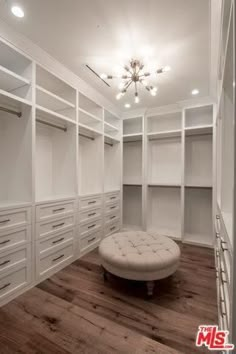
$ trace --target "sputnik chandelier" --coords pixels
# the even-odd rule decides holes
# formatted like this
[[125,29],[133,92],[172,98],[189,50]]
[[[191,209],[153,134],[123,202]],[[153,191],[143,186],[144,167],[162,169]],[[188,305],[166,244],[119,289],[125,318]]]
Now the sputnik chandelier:
[[[132,59],[129,64],[124,66],[125,73],[121,75],[117,76],[111,75],[101,74],[101,79],[117,79],[119,78],[123,80],[119,86],[120,92],[116,96],[117,100],[121,99],[126,93],[130,86],[134,86],[134,99],[135,103],[139,103],[138,85],[140,84],[144,86],[149,93],[153,96],[156,96],[157,92],[157,87],[148,84],[146,78],[152,75],[150,72],[144,72],[144,65],[141,61]],[[171,70],[170,66],[165,66],[155,71],[156,74],[160,74]]]

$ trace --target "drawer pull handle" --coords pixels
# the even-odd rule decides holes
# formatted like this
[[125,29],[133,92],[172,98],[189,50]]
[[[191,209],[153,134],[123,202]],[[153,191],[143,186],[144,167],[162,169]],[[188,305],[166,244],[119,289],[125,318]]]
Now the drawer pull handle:
[[88,244],[89,243],[95,240],[96,238],[97,237],[93,237],[93,238],[88,240]]
[[116,196],[112,196],[111,198],[110,196],[110,200],[116,199]]
[[96,224],[95,224],[88,226],[88,229],[92,228],[96,226]]
[[110,231],[112,231],[117,227],[114,226],[110,228]]
[[9,261],[11,260],[7,260],[5,261],[1,263],[0,262],[0,266],[3,266],[11,262]]
[[87,215],[90,217],[96,215],[95,211],[94,213],[91,213]]
[[11,219],[4,219],[6,220],[0,221],[0,224],[6,223],[11,221],[9,220]]
[[2,245],[6,244],[10,242],[10,240],[6,240],[1,242],[0,241],[0,245]]
[[219,239],[220,237],[220,233],[216,232],[216,238]]
[[65,211],[63,210],[65,210],[64,206],[63,208],[54,209],[53,212]]
[[56,244],[63,241],[64,239],[64,237],[61,238],[52,242],[52,244]]
[[109,208],[111,209],[111,210],[116,208],[116,206],[113,206]]
[[223,300],[221,296],[220,301],[220,310],[222,317],[226,316],[226,313],[223,311],[222,304],[225,303],[224,298]]
[[11,283],[8,283],[6,284],[0,288],[0,291],[3,290],[11,285]]
[[219,221],[220,217],[219,215],[218,215],[216,215],[216,219],[218,219]]
[[110,219],[112,219],[116,218],[116,216],[111,216]]
[[64,254],[61,255],[52,260],[54,262],[64,257]]
[[63,223],[57,224],[52,226],[53,228],[62,227],[64,225],[65,225],[64,221]]
[[88,204],[95,204],[97,202],[95,201],[89,201]]
[[223,245],[228,243],[226,241],[222,241],[221,239],[221,248],[223,252],[228,251],[228,248],[224,248]]

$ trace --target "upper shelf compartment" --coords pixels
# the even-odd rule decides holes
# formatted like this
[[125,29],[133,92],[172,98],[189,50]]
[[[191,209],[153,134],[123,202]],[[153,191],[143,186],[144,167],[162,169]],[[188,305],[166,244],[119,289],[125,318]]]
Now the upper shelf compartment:
[[149,137],[156,136],[156,135],[162,137],[173,136],[177,136],[181,135],[182,123],[182,116],[181,112],[173,112],[175,113],[161,114],[157,115],[148,117],[148,122],[147,129]]
[[0,90],[7,92],[13,95],[17,98],[23,98],[21,99],[31,100],[32,94],[31,86],[32,72],[32,62],[27,58],[7,44],[0,40]]
[[104,132],[105,136],[112,138],[118,139],[119,140],[121,136],[121,120],[117,117],[111,113],[105,110],[104,113]]
[[137,117],[133,118],[123,119],[123,137],[132,135],[143,134],[143,121],[142,117]]
[[75,89],[63,81],[47,71],[41,67],[37,65],[36,72],[36,101],[37,107],[48,110],[53,116],[53,112],[57,114],[65,117],[74,121],[76,120],[76,89]]
[[102,120],[103,118],[103,111],[102,107],[87,97],[80,93],[79,94],[79,107],[80,111],[82,111],[86,114],[96,119]]
[[213,122],[213,106],[211,105],[206,105],[208,106],[190,108],[185,110],[185,128],[206,127],[212,126]]

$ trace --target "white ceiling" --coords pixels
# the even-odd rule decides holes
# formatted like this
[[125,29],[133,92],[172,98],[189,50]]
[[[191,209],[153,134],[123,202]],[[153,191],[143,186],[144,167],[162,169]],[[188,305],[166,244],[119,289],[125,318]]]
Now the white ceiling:
[[[123,110],[126,102],[132,103],[132,108],[154,107],[165,105],[192,98],[191,90],[197,87],[200,91],[200,97],[209,95],[210,43],[210,0],[88,0],[20,0],[16,2],[24,7],[25,15],[24,19],[17,19],[10,13],[10,7],[14,0],[0,0],[0,16],[16,30],[29,38],[54,57],[69,68]],[[140,104],[133,104],[133,90],[120,101],[115,100],[119,81],[110,81],[111,88],[107,87],[103,82],[88,70],[84,65],[87,64],[100,74],[104,72],[112,73],[116,67],[126,63],[130,57],[141,59],[150,67],[158,67],[164,65],[172,66],[172,71],[158,76],[154,76],[153,83],[159,87],[158,96],[152,97],[142,88],[140,92]]]

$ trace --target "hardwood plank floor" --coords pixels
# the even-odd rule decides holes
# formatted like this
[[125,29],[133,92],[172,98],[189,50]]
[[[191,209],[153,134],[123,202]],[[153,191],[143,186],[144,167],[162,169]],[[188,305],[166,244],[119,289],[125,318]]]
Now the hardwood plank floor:
[[51,354],[78,353],[101,354],[124,353],[131,354],[156,353],[160,354],[191,353],[205,353],[209,351],[195,348],[195,338],[198,325],[203,324],[217,324],[216,284],[215,286],[214,255],[212,250],[182,244],[181,264],[177,272],[171,277],[158,282],[155,291],[155,295],[151,301],[145,298],[146,290],[143,283],[129,281],[109,275],[109,280],[104,283],[102,275],[98,253],[94,251],[67,267],[39,285],[0,309],[0,354],[20,353],[29,354]]

